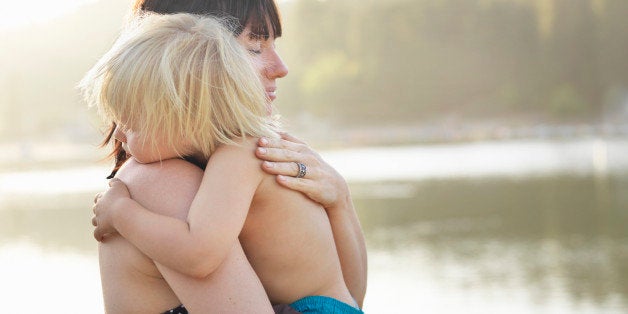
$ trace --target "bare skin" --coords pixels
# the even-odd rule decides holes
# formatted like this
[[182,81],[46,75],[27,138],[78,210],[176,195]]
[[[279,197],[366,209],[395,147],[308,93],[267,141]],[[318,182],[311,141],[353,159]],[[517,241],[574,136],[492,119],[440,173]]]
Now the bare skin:
[[[260,140],[257,146],[268,150],[264,153],[258,149],[254,151],[258,158],[266,162],[260,164],[260,168],[268,174],[273,175],[277,183],[288,188],[302,193],[312,200],[322,205],[326,212],[330,223],[345,282],[352,295],[361,307],[365,296],[367,279],[367,259],[365,242],[357,215],[352,202],[348,186],[340,174],[328,164],[313,150],[309,146],[298,139],[287,134],[282,134],[282,139],[270,139],[266,141]],[[275,38],[272,34],[265,40],[252,36],[248,26],[238,38],[241,44],[252,53],[253,58],[258,59],[260,77],[268,94],[269,101],[275,100],[277,87],[276,80],[288,75],[288,69],[281,59],[275,47]],[[297,173],[295,161],[304,163],[308,169],[307,175],[301,179],[291,178]]]
[[[160,313],[184,303],[191,313],[273,313],[268,299],[259,280],[251,267],[238,242],[230,248],[225,260],[210,276],[200,279],[185,275],[162,265],[155,263],[119,234],[113,234],[107,238],[107,242],[99,244],[99,255],[105,308],[107,313]],[[155,213],[183,220],[187,217],[188,209],[199,186],[203,173],[199,168],[182,160],[172,159],[161,163],[147,164],[140,164],[133,160],[129,160],[116,176],[125,181],[133,198]]]
[[[365,240],[359,220],[351,198],[350,191],[343,177],[304,142],[286,133],[281,133],[281,139],[273,139],[263,138],[258,141],[258,147],[255,152],[257,157],[264,161],[261,168],[268,174],[276,175],[277,181],[280,185],[302,193],[325,208],[330,222],[342,268],[345,283],[358,304],[362,307],[366,291],[367,281],[367,258]],[[305,178],[294,178],[298,170],[296,162],[303,162],[308,168]]]
[[239,239],[251,264],[261,281],[272,303],[291,303],[305,296],[320,295],[332,297],[349,304],[354,304],[352,297],[344,282],[339,258],[336,251],[331,226],[324,208],[298,192],[280,187],[274,177],[261,171],[259,162],[252,153],[255,148],[255,141],[248,140],[240,145],[224,145],[217,150],[209,161],[199,190],[191,206],[187,222],[149,212],[128,196],[124,185],[114,181],[111,189],[98,201],[103,207],[96,206],[95,210],[97,221],[96,237],[117,231],[154,260],[192,276],[202,278],[212,273]]
[[[257,157],[264,162],[261,167],[268,174],[275,175],[278,183],[283,186],[302,193],[325,208],[329,217],[342,267],[345,281],[356,301],[362,306],[366,291],[367,277],[367,257],[365,241],[357,215],[351,199],[349,188],[343,177],[332,167],[328,164],[310,147],[302,141],[288,134],[282,134],[282,139],[276,140],[269,139],[265,142],[262,138],[258,143],[259,148],[255,152]],[[288,68],[281,58],[275,46],[275,37],[272,33],[265,41],[252,35],[249,26],[238,37],[238,41],[247,49],[252,52],[253,57],[259,67],[260,77],[265,88],[270,102],[276,98],[276,80],[285,77],[288,73]],[[294,162],[304,163],[307,167],[307,175],[300,179],[293,178],[298,171]]]

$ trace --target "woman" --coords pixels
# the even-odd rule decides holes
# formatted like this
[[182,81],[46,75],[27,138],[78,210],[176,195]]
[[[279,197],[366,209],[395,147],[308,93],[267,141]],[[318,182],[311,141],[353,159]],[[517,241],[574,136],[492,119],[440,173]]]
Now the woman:
[[[348,188],[343,178],[304,143],[285,133],[282,139],[261,139],[256,154],[263,161],[262,168],[268,173],[277,175],[278,184],[299,191],[320,204],[326,209],[332,228],[345,281],[351,293],[361,307],[366,285],[366,250],[358,219],[352,204]],[[249,50],[259,66],[260,75],[270,102],[276,98],[276,79],[284,77],[289,71],[275,50],[274,40],[281,35],[281,25],[275,3],[269,0],[248,1],[244,0],[232,1],[223,0],[213,1],[188,1],[138,0],[135,5],[136,12],[148,11],[165,14],[181,12],[234,17],[240,24],[233,31],[240,43]],[[169,192],[188,196],[189,190],[179,191],[188,175],[190,181],[194,181],[194,174],[183,175],[168,168],[182,165],[164,164],[164,170],[150,182],[161,183],[170,181],[179,182],[181,186],[169,183]],[[117,157],[116,169],[127,159],[118,142],[112,155]],[[115,127],[112,128],[106,143],[110,140]],[[185,217],[185,213],[176,213],[176,216]],[[133,187],[129,186],[134,198]],[[172,288],[179,294],[174,284]],[[221,285],[219,281],[212,284]],[[111,242],[107,242],[101,249],[106,246]],[[145,204],[147,208],[155,209]]]

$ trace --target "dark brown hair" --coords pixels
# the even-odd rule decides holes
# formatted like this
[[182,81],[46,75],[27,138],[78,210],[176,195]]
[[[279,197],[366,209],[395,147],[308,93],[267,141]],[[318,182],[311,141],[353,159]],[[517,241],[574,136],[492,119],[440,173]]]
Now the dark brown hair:
[[[136,0],[133,9],[135,15],[144,12],[152,12],[162,14],[187,13],[230,18],[235,19],[236,24],[232,30],[235,36],[239,36],[246,27],[250,25],[252,34],[260,37],[266,39],[271,36],[274,38],[281,36],[282,30],[279,12],[274,0]],[[129,157],[122,147],[121,142],[113,138],[113,134],[117,125],[114,122],[109,128],[105,137],[100,146],[105,147],[113,140],[113,146],[112,151],[106,158],[114,158],[115,162],[115,166],[111,173],[107,178],[113,178],[119,169]],[[188,160],[203,168],[205,166],[193,160]]]
[[134,7],[134,12],[153,12],[162,14],[185,13],[235,18],[238,24],[234,31],[234,35],[238,37],[245,27],[250,25],[252,33],[268,38],[269,36],[280,37],[282,32],[279,13],[274,0],[175,0],[136,0]]

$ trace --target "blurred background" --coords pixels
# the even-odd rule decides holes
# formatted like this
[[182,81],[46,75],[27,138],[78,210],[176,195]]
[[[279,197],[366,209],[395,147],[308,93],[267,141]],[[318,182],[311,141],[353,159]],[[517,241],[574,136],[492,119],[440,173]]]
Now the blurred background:
[[[369,283],[365,306],[366,313],[624,313],[628,311],[628,65],[628,0],[278,0],[283,16],[284,36],[276,43],[291,73],[279,82],[277,105],[290,132],[311,144],[347,178],[366,235],[369,254]],[[113,42],[131,5],[131,0],[1,1],[0,21],[0,269],[0,291],[5,309],[23,313],[103,313],[96,245],[89,220],[93,195],[105,188],[110,163],[102,160],[107,150],[98,148],[103,128],[93,108],[87,108],[74,87],[86,71]]]

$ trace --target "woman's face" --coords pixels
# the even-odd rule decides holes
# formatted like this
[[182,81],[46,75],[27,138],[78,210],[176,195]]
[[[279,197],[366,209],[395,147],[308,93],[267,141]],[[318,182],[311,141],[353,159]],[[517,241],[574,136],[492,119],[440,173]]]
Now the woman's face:
[[288,68],[280,57],[275,48],[275,41],[274,34],[271,33],[268,39],[252,34],[250,26],[247,26],[237,38],[240,43],[251,53],[254,63],[260,74],[266,93],[267,98],[271,102],[275,100],[277,87],[275,81],[276,79],[284,77],[288,74]]

